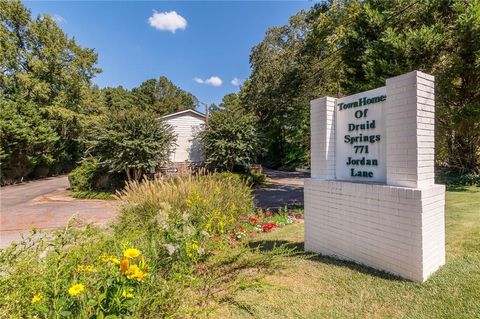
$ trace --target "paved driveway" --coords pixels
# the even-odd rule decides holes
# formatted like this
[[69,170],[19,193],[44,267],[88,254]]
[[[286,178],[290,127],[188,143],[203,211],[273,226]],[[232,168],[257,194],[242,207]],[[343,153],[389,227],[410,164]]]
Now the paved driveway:
[[92,222],[102,224],[112,220],[115,216],[116,208],[116,201],[74,199],[68,195],[67,187],[69,187],[68,178],[65,176],[60,176],[0,188],[0,249],[6,246],[11,242],[19,239],[22,233],[27,233],[30,228],[34,227],[38,229],[53,229],[63,227],[69,220],[72,216],[76,215],[81,223]]
[[255,201],[257,208],[264,208],[262,209],[270,208],[275,210],[286,207],[291,208],[303,208],[304,200],[304,178],[308,178],[310,174],[297,172],[289,172],[264,169],[264,172],[267,176],[270,183],[267,187],[256,189],[254,192]]

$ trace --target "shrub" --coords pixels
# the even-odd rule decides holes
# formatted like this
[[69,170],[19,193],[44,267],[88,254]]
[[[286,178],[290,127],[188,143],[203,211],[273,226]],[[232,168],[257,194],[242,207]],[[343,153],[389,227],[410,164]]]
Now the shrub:
[[252,172],[253,171],[249,171],[244,175],[245,177],[247,182],[253,187],[259,187],[265,184],[267,180],[267,176],[265,174]]
[[73,191],[89,191],[94,189],[94,182],[102,175],[106,173],[106,170],[100,167],[97,160],[93,158],[90,158],[83,161],[80,166],[76,168],[68,175],[70,186]]
[[445,173],[440,175],[438,179],[440,184],[445,184],[448,186],[476,186],[474,185],[480,186],[480,175],[476,174],[469,174],[461,175],[453,173]]
[[74,197],[83,198],[92,198],[105,199],[110,194],[100,193],[96,191],[112,192],[123,187],[125,184],[125,177],[123,173],[114,173],[108,172],[108,169],[100,164],[96,158],[87,158],[76,168],[68,175],[70,187],[73,192]]
[[146,171],[157,166],[162,162],[167,160],[170,152],[175,144],[176,138],[172,128],[154,113],[138,110],[130,109],[124,110],[116,111],[104,117],[89,131],[86,143],[88,147],[88,153],[97,157],[103,165],[107,166],[111,172],[124,172],[128,180],[139,180]]
[[54,162],[52,155],[55,150],[55,144],[59,138],[52,127],[49,122],[42,118],[38,108],[34,105],[25,101],[12,101],[0,96],[0,134],[1,138],[0,149],[0,163],[2,168],[0,171],[0,185],[9,184],[28,176],[32,173],[37,166],[50,165]]
[[259,187],[263,185],[265,185],[267,178],[265,174],[253,172],[249,170],[245,172],[224,172],[218,173],[220,177],[221,176],[225,178],[230,178],[237,179],[243,182],[252,187]]
[[255,119],[253,115],[247,113],[238,106],[228,106],[222,110],[213,111],[209,119],[209,125],[202,131],[200,136],[203,144],[206,162],[214,167],[231,171],[237,166],[246,167],[256,161],[258,156],[261,152],[260,136],[255,126]]

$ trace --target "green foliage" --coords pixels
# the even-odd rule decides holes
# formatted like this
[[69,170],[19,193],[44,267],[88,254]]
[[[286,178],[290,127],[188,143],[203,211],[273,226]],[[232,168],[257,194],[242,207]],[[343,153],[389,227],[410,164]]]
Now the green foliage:
[[240,93],[241,104],[247,111],[255,115],[257,129],[265,138],[262,143],[268,152],[261,157],[268,166],[278,167],[292,165],[292,162],[303,161],[302,157],[288,158],[290,152],[305,154],[309,150],[309,130],[308,123],[309,119],[308,106],[309,101],[316,93],[314,89],[303,86],[302,82],[305,62],[300,53],[305,41],[305,37],[310,27],[306,20],[306,13],[302,11],[290,18],[289,25],[281,27],[272,27],[267,30],[264,40],[252,49],[250,60],[252,71],[250,77],[245,83]]
[[267,180],[267,176],[265,174],[248,171],[247,176],[247,183],[248,183],[254,187],[259,187],[264,186]]
[[83,230],[73,228],[73,222],[65,230],[55,232],[52,237],[35,233],[30,237],[2,251],[0,255],[2,275],[0,277],[2,292],[8,291],[8,297],[1,302],[2,314],[9,317],[74,318],[103,318],[109,315],[118,317],[132,314],[135,308],[136,300],[147,280],[146,270],[148,266],[148,257],[141,256],[128,258],[126,268],[119,268],[120,261],[125,259],[122,252],[130,246],[126,243],[121,243],[100,229],[90,226]]
[[137,88],[132,89],[131,94],[142,109],[154,112],[160,115],[164,115],[188,109],[194,109],[198,104],[197,98],[190,93],[179,88],[164,76],[160,76],[159,80],[151,79],[145,81]]
[[99,177],[107,173],[106,169],[101,167],[96,159],[91,158],[82,161],[81,165],[68,174],[69,179],[70,187],[73,191],[89,191],[95,189],[95,183]]
[[384,79],[417,69],[436,76],[437,136],[437,164],[459,174],[478,173],[480,169],[480,65],[479,61],[480,51],[480,1],[443,0],[423,1],[405,0],[371,1],[335,1],[316,4],[307,12],[302,11],[291,17],[288,25],[270,28],[266,33],[263,41],[253,48],[250,58],[253,72],[242,88],[240,94],[242,107],[256,115],[256,126],[265,137],[267,152],[263,159],[269,166],[282,167],[307,166],[309,155],[309,101],[320,96],[344,96],[384,85]]
[[247,113],[238,106],[229,106],[224,109],[217,111],[212,111],[208,125],[200,134],[203,145],[205,157],[205,161],[209,164],[220,169],[224,169],[232,171],[236,166],[246,167],[250,164],[255,163],[258,156],[262,151],[259,134],[255,126],[255,120],[253,115]]
[[99,199],[111,199],[113,196],[113,192],[124,187],[126,178],[124,172],[117,173],[113,172],[109,172],[107,167],[100,164],[98,160],[92,157],[86,157],[79,166],[70,172],[68,176],[72,197],[76,198]]
[[91,127],[88,133],[86,143],[88,147],[87,153],[92,155],[99,159],[101,165],[107,167],[112,172],[125,172],[128,180],[139,180],[146,171],[157,166],[160,163],[167,160],[170,152],[175,142],[175,137],[172,128],[152,113],[133,109],[131,110],[125,110],[115,111],[108,115],[103,117]]
[[450,172],[445,172],[439,176],[438,181],[439,183],[447,185],[447,188],[451,187],[462,186],[480,186],[480,175],[474,174],[468,174],[460,175]]
[[[358,13],[349,18],[353,28],[346,30],[341,53],[346,72],[342,84],[348,93],[383,85],[384,79],[416,69],[436,75],[437,119],[437,163],[459,174],[480,172],[480,97],[478,93],[480,86],[480,70],[478,57],[480,53],[480,42],[473,39],[480,39],[480,1],[452,1],[448,3],[441,1],[434,1],[417,3],[413,1],[401,2],[394,1],[385,5],[378,5],[374,0],[365,4]],[[400,15],[396,13],[403,7],[408,8]],[[392,14],[394,18],[388,19]]]
[[221,176],[225,178],[229,178],[238,179],[242,181],[248,185],[254,188],[264,186],[267,180],[267,176],[264,174],[252,172],[251,170],[245,170],[247,171],[233,172],[225,172],[217,173]]
[[108,87],[103,89],[102,91],[105,101],[106,107],[112,110],[125,110],[130,109],[136,104],[134,96],[126,89],[121,86],[114,88]]
[[101,70],[95,67],[97,56],[93,50],[81,48],[73,39],[69,39],[50,17],[45,15],[32,19],[29,11],[18,1],[0,0],[0,11],[0,96],[2,107],[0,111],[4,127],[12,127],[10,133],[2,132],[8,138],[2,138],[2,183],[9,182],[29,176],[41,176],[69,169],[80,157],[80,146],[76,138],[81,131],[82,107],[86,100],[91,84],[91,78]]
[[165,76],[161,76],[158,80],[154,79],[150,79],[143,82],[137,87],[129,91],[121,86],[114,88],[108,87],[103,90],[104,97],[106,106],[111,110],[128,109],[136,109],[155,113],[158,115],[164,115],[188,109],[193,109],[198,105],[198,101],[196,97],[190,93],[183,90],[170,81]]
[[[7,128],[16,125],[1,141],[1,152],[2,164],[1,179],[2,183],[10,183],[25,177],[34,177],[70,171],[80,160],[85,151],[85,145],[81,142],[85,137],[85,129],[95,124],[102,115],[109,115],[112,111],[136,109],[163,115],[172,112],[194,108],[198,105],[198,100],[191,94],[179,88],[163,76],[156,80],[147,80],[138,87],[130,91],[121,87],[100,89],[92,84],[92,78],[101,71],[96,65],[98,56],[93,49],[80,47],[73,39],[68,37],[49,15],[41,15],[32,19],[29,11],[19,0],[0,0],[0,93],[2,127]],[[14,132],[22,140],[16,142]],[[27,136],[38,136],[37,141]],[[32,119],[20,117],[32,115]]]
[[27,176],[33,173],[35,167],[46,166],[50,165],[54,160],[53,156],[55,149],[55,145],[59,137],[48,123],[41,116],[37,109],[30,102],[17,102],[0,98],[0,125],[1,147],[0,157],[1,163],[1,184],[7,184],[12,182],[17,179]]
[[[222,99],[222,101],[217,109],[217,110],[220,109],[230,107],[238,107],[241,105],[241,101],[239,95],[235,93],[228,93],[230,94],[226,94]],[[212,110],[215,110],[215,107],[213,107]]]

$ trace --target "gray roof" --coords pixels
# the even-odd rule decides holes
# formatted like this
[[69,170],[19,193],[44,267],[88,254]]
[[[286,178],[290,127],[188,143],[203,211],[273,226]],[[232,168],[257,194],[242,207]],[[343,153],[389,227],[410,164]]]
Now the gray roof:
[[191,109],[187,109],[189,110],[186,110],[174,113],[164,116],[162,116],[162,119],[167,119],[179,116],[185,115],[188,113],[192,113],[190,114],[203,119],[206,119],[206,115],[205,114],[198,111]]

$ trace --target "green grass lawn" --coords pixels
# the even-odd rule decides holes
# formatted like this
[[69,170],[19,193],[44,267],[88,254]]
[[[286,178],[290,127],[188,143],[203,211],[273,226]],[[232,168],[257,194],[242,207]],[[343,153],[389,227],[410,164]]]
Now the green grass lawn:
[[282,257],[280,267],[265,277],[262,288],[241,291],[234,296],[234,301],[219,307],[213,316],[219,318],[480,318],[480,188],[469,187],[460,191],[451,191],[447,193],[446,214],[446,237],[447,263],[425,283],[421,284],[400,279],[387,274],[354,264],[339,261],[303,252],[303,223],[287,226],[252,240],[249,245],[253,247],[260,245],[264,251],[277,244],[287,243],[291,247],[296,249],[296,253],[288,257]]
[[115,199],[114,195],[113,193],[98,191],[70,191],[70,195],[74,198],[81,199],[94,199],[107,200],[111,200]]

